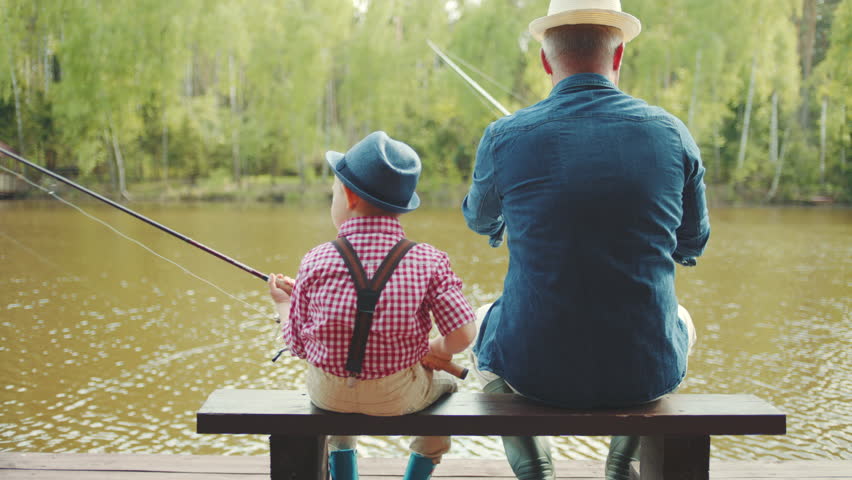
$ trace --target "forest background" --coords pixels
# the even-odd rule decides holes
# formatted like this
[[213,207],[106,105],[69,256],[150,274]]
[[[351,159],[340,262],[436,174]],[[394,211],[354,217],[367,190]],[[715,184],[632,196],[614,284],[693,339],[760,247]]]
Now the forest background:
[[[547,13],[547,0],[176,0],[0,0],[0,140],[33,161],[114,195],[138,199],[230,199],[283,200],[329,189],[325,150],[343,151],[373,130],[384,130],[414,146],[425,165],[420,189],[425,198],[456,200],[468,182],[482,129],[501,115],[426,46],[430,39],[512,112],[548,96],[551,86],[538,61],[539,44],[526,33],[529,21]],[[671,111],[687,124],[703,152],[711,203],[852,202],[848,167],[852,0],[622,0],[623,8],[643,21],[643,33],[627,47],[619,88]],[[23,173],[23,168],[4,157],[0,164]]]

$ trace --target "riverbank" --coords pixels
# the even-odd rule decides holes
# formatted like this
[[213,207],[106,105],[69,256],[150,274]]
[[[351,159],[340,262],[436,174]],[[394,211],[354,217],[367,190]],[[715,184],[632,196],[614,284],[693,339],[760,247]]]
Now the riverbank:
[[[65,454],[0,452],[0,474],[4,479],[97,480],[108,478],[116,480],[186,480],[198,478],[202,475],[207,479],[233,480],[269,478],[269,459],[265,456],[154,455],[126,454]],[[852,460],[822,461],[785,461],[781,462],[719,461],[710,460],[711,478],[740,479],[852,479]],[[432,478],[446,480],[476,480],[514,478],[507,463],[503,460],[459,459],[445,459],[436,469]],[[363,458],[358,460],[361,480],[378,480],[398,478],[405,468],[406,458]],[[603,477],[603,461],[556,461],[557,479],[598,479]]]
[[[280,177],[261,176],[247,177],[239,185],[226,178],[212,178],[191,182],[152,182],[131,184],[123,195],[106,184],[87,185],[83,180],[83,186],[110,198],[132,202],[165,204],[191,202],[234,203],[282,203],[298,205],[319,204],[330,202],[330,178],[319,178],[309,182],[303,182],[297,177]],[[830,206],[847,207],[852,206],[852,196],[819,194],[811,192],[797,192],[768,202],[764,192],[742,190],[730,185],[707,185],[707,201],[711,207],[748,206]],[[434,207],[455,207],[460,205],[468,188],[468,184],[440,181],[423,180],[417,188],[424,205]],[[35,198],[45,193],[10,176],[5,175],[0,199],[21,198]],[[46,177],[40,185],[70,200],[87,196],[72,187]]]

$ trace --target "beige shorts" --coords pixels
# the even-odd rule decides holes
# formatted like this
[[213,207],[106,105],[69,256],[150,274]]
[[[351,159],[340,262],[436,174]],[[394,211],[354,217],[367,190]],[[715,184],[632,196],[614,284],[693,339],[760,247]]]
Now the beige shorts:
[[307,389],[312,402],[320,408],[341,413],[360,413],[376,416],[392,416],[409,414],[425,409],[446,393],[457,391],[457,386],[453,377],[442,371],[429,371],[419,363],[388,376],[371,380],[360,380],[352,387],[347,386],[347,379],[326,372],[319,368],[309,364],[307,371]]
[[[326,410],[344,413],[359,413],[376,416],[392,416],[409,414],[425,409],[446,393],[457,391],[457,385],[453,377],[445,372],[428,370],[418,363],[411,367],[382,378],[371,380],[360,380],[351,387],[347,386],[347,379],[326,372],[312,365],[308,364],[306,383],[311,401],[318,407]],[[427,437],[413,437],[409,447],[412,451],[433,459],[435,463],[439,462],[442,455],[450,449],[450,436],[429,436]],[[357,436],[328,436],[329,450],[355,449],[357,445]]]

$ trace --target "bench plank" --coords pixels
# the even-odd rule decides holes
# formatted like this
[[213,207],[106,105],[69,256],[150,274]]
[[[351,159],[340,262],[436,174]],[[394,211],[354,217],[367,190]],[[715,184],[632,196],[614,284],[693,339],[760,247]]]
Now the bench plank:
[[562,409],[534,403],[515,394],[453,393],[422,412],[403,416],[387,417],[335,413],[322,410],[312,405],[306,393],[284,390],[249,390],[227,389],[214,391],[197,413],[197,433],[280,434],[299,436],[334,435],[667,435],[715,435],[782,434],[786,433],[786,415],[754,395],[698,394],[673,394],[651,404],[623,409],[579,410]]

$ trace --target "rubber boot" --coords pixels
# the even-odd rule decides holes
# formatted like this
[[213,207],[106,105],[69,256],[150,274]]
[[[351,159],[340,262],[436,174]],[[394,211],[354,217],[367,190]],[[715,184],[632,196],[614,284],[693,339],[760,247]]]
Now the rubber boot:
[[[515,475],[518,480],[555,480],[555,471],[550,451],[550,445],[545,437],[521,436],[503,436],[502,439],[507,459]],[[487,384],[483,389],[487,393],[515,393],[501,378]]]
[[432,459],[416,453],[411,453],[407,467],[404,475],[403,480],[426,480],[430,479],[434,470],[435,466]]
[[638,459],[640,440],[640,436],[613,436],[611,440],[605,468],[605,480],[630,480],[630,463]]
[[358,480],[359,477],[358,472],[356,456],[356,451],[352,449],[343,449],[329,452],[329,472],[332,480]]

